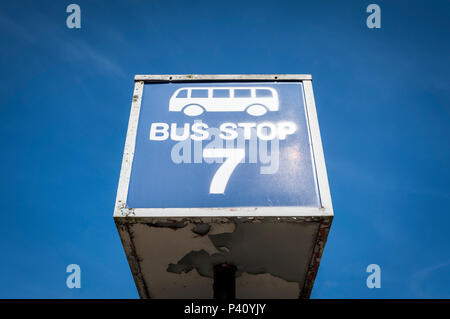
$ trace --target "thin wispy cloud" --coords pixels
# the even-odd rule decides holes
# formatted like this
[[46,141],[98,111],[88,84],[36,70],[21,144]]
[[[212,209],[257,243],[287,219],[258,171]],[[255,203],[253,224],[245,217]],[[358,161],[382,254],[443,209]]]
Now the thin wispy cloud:
[[[83,70],[88,71],[95,70],[103,74],[116,76],[125,77],[127,74],[118,62],[112,57],[105,54],[108,51],[97,48],[86,39],[76,34],[79,30],[71,30],[74,34],[67,33],[65,22],[51,20],[47,15],[34,11],[32,16],[25,15],[15,20],[4,14],[0,14],[0,27],[7,31],[14,39],[20,39],[29,45],[38,46],[50,45],[52,46],[44,48],[53,51],[58,51],[57,56],[69,63],[78,64],[81,72]],[[120,35],[119,30],[108,30],[109,38],[113,39],[117,38],[125,46],[126,39]],[[35,27],[26,29],[27,21],[34,21]],[[103,34],[97,25],[96,29],[100,38],[103,38]]]
[[428,298],[430,297],[425,291],[424,287],[426,283],[435,272],[439,271],[448,273],[449,269],[445,270],[445,268],[450,268],[450,260],[444,262],[433,265],[420,270],[414,273],[411,278],[411,290],[414,294],[416,296],[420,298]]
[[4,14],[0,14],[0,28],[3,30],[7,30],[7,33],[11,36],[17,39],[20,39],[26,42],[30,43],[34,43],[36,42],[36,38],[32,36],[32,31],[29,30],[31,29],[26,28],[21,24],[16,22],[12,19]]

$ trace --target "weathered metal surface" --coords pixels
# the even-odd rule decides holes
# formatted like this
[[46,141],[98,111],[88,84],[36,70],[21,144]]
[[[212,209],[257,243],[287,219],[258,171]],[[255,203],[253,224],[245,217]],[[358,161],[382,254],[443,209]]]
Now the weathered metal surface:
[[[244,218],[212,218],[150,218],[145,221],[133,218],[116,219],[116,223],[124,242],[130,266],[141,298],[212,298],[212,269],[215,264],[226,262],[237,265],[236,292],[238,298],[254,298],[258,295],[262,298],[309,298],[331,220],[327,218],[311,217],[290,218],[266,217]],[[203,236],[192,231],[199,225],[209,225],[209,232]],[[265,284],[272,287],[266,291],[261,291],[256,278],[264,278]],[[154,262],[154,255],[158,255],[158,263]],[[166,285],[175,281],[177,285]]]

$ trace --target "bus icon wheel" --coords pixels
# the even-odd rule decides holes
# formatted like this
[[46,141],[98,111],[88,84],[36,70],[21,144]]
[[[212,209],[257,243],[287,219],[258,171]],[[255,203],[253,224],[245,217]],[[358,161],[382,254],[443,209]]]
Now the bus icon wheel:
[[267,113],[267,108],[264,106],[260,104],[254,104],[250,106],[246,109],[246,111],[247,113],[253,116],[261,116]]
[[204,110],[201,106],[194,104],[193,104],[186,106],[183,110],[184,114],[188,115],[189,116],[196,116],[201,115],[204,111]]

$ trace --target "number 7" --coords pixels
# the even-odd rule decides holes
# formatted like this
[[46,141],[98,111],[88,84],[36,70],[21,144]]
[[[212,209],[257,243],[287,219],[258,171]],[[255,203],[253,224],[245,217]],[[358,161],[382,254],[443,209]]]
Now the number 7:
[[226,186],[230,177],[232,173],[236,167],[245,157],[245,149],[241,148],[234,149],[216,148],[208,148],[203,150],[203,157],[206,158],[226,158],[226,159],[216,172],[211,182],[210,187],[209,194],[224,194]]

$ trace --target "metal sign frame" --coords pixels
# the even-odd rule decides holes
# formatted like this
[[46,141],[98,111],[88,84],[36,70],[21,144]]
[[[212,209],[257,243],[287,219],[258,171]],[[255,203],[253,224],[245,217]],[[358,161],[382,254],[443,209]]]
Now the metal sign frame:
[[[320,226],[317,234],[309,268],[304,285],[300,292],[299,298],[309,298],[333,217],[333,210],[318,120],[313,92],[311,75],[305,74],[270,74],[248,75],[189,75],[136,75],[130,115],[114,211],[114,217],[137,287],[142,298],[149,298],[150,296],[140,273],[139,260],[135,251],[132,238],[127,225],[129,223],[151,223],[156,220],[181,220],[185,218],[222,218],[269,219],[276,218],[293,222],[310,221],[319,222]],[[143,91],[145,83],[169,83],[171,82],[302,82],[304,100],[312,153],[312,157],[320,200],[320,207],[275,206],[271,207],[230,207],[188,208],[140,208],[126,207],[129,183],[133,161]]]

